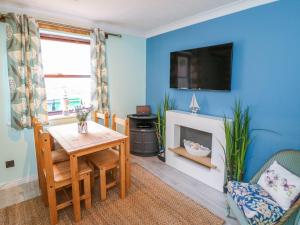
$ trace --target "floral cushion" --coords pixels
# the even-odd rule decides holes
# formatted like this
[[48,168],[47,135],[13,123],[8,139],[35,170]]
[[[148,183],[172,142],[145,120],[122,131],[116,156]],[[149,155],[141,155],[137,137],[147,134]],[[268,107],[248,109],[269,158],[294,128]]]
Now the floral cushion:
[[297,176],[283,167],[275,161],[274,161],[272,165],[263,173],[257,183],[269,193],[272,197],[283,209],[288,210],[300,194],[300,177]]
[[247,219],[251,225],[270,225],[274,224],[282,217],[285,212],[285,210],[281,208],[263,188],[257,184],[251,184],[232,181],[227,184],[228,191],[231,195],[233,199],[241,210],[243,211]]

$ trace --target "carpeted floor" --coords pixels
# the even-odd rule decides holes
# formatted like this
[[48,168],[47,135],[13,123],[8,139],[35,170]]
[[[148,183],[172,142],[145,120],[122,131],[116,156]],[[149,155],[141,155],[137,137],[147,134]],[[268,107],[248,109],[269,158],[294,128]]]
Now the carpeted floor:
[[[82,206],[82,221],[76,224],[79,225],[137,225],[152,225],[156,224],[163,225],[221,225],[225,222],[206,209],[180,193],[176,191],[139,165],[133,163],[132,168],[132,186],[125,200],[120,200],[118,196],[118,188],[110,189],[107,200],[103,202],[98,201],[98,196],[92,196],[95,200],[91,209],[86,210]],[[50,225],[48,209],[43,204],[40,198],[36,198],[4,209],[0,209],[0,225]],[[75,224],[73,218],[72,207],[59,211],[59,225],[66,225]]]

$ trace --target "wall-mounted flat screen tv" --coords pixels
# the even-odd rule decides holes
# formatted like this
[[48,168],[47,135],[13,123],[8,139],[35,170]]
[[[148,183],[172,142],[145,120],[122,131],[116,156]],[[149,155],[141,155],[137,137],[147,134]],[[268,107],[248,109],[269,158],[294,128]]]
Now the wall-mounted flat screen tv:
[[232,59],[232,55],[233,43],[228,43],[220,45],[206,47],[173,52],[171,52],[170,57],[170,88],[187,89],[195,89],[216,90],[220,90],[227,91],[231,90],[231,81]]

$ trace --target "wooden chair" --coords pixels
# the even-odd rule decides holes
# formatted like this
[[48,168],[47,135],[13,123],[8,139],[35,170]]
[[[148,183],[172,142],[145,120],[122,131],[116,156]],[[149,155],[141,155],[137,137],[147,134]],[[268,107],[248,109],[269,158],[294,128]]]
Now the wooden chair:
[[[55,146],[53,138],[51,136],[50,142],[51,140],[51,147],[52,153],[51,151],[53,163],[63,162],[69,160],[69,156],[66,153],[62,148],[55,148]],[[33,118],[32,121],[34,133],[35,144],[36,150],[38,146],[37,139],[37,135],[38,135],[36,127],[38,126],[42,126],[40,122],[35,118]]]
[[[92,165],[96,167],[99,171],[100,187],[100,200],[106,200],[107,190],[117,184],[116,175],[116,171],[118,167],[119,163],[119,156],[118,151],[117,151],[113,149],[108,149],[90,155],[87,158]],[[117,115],[113,115],[112,120],[112,129],[115,130],[117,129],[117,125],[123,126],[124,128],[125,134],[128,133],[129,128],[128,125],[128,119],[122,119],[115,116]],[[128,188],[130,180],[129,178],[126,182]],[[129,173],[130,171],[129,172],[130,167],[128,165],[128,170],[126,167],[126,172]],[[129,163],[130,157],[128,156],[126,159],[129,165]],[[128,152],[128,144],[126,144],[126,152]],[[93,187],[93,183],[92,181],[92,185]],[[106,176],[109,175],[111,176]]]
[[99,120],[103,120],[103,124],[105,127],[109,127],[109,113],[107,112],[103,113],[96,111],[95,110],[92,114],[92,120],[97,123],[99,123]]
[[130,173],[131,169],[130,154],[130,144],[129,125],[129,120],[128,118],[124,119],[118,117],[114,114],[113,113],[112,120],[112,129],[116,131],[117,131],[117,127],[118,125],[122,127],[123,127],[123,131],[126,136],[128,137],[126,145],[126,185],[127,189],[129,188],[131,184]]
[[[295,174],[295,175],[300,176],[300,150],[281,150],[273,155],[263,166],[255,175],[249,182],[249,183],[253,184],[257,183],[262,173],[276,160],[280,164]],[[300,224],[300,198],[298,198],[290,208],[285,213],[274,225],[293,225]],[[242,211],[237,205],[230,194],[231,193],[227,193],[226,198],[227,196],[227,208],[228,212],[227,213],[229,217],[232,212],[241,225],[249,225],[244,213]]]
[[[91,114],[91,118],[94,122],[99,123],[99,119],[100,120],[102,121],[104,126],[107,127],[109,127],[109,113],[107,112],[101,113],[103,112],[97,111],[93,111]],[[99,176],[97,175],[99,174],[95,174],[94,172],[94,168],[93,164],[91,164],[88,160],[88,162],[92,169],[93,170],[91,174],[92,177],[91,182],[91,186],[93,189],[94,185],[94,178]]]
[[45,205],[48,205],[48,200],[47,195],[46,184],[45,186],[46,181],[45,181],[42,169],[42,164],[41,166],[42,161],[41,156],[41,152],[39,140],[39,131],[43,129],[42,125],[36,120],[33,120],[34,139],[35,145],[35,149],[37,164],[38,179],[39,185],[40,190],[42,199]]
[[[63,202],[58,204],[56,194],[57,190],[62,190],[63,188],[71,186],[72,182],[71,180],[70,165],[69,161],[62,162],[54,164],[52,160],[51,149],[51,142],[49,133],[45,132],[41,129],[39,129],[38,137],[40,149],[39,156],[40,154],[42,174],[44,177],[48,200],[50,215],[50,220],[52,225],[56,224],[58,219],[58,210],[62,209],[68,206],[72,205],[72,198],[70,198],[65,190],[63,190],[67,200]],[[80,199],[85,201],[86,208],[91,208],[91,198],[90,179],[90,175],[91,169],[85,161],[80,160],[78,163],[79,172],[78,176],[80,182],[83,181],[83,194]]]
[[[34,135],[35,148],[37,164],[38,180],[42,198],[45,204],[48,205],[47,194],[45,184],[44,186],[45,181],[43,181],[44,177],[42,174],[41,163],[40,147],[39,143],[38,136],[39,131],[43,129],[43,128],[40,122],[35,118],[32,119],[32,120]],[[51,145],[51,154],[53,163],[57,163],[67,161],[69,160],[69,156],[67,155],[63,149],[58,149],[54,150],[53,145],[54,147],[52,138],[50,139]]]

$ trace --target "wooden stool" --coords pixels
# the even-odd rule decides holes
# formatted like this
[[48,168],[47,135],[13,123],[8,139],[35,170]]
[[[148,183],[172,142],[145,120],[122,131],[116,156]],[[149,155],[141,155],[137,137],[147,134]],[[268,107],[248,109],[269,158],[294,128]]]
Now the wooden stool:
[[[116,174],[115,170],[117,169],[119,162],[119,156],[118,152],[115,151],[110,149],[108,149],[90,155],[89,157],[88,155],[88,160],[99,170],[100,188],[100,200],[105,200],[106,198],[107,189],[111,188],[117,184],[116,179]],[[107,172],[111,172],[113,176],[111,180],[107,180],[107,176],[106,175]]]
[[[109,189],[117,184],[116,176],[117,177],[116,173],[119,163],[119,153],[117,149],[107,149],[90,155],[87,158],[90,164],[94,166],[99,170],[100,184],[100,200],[105,200],[106,198],[107,189]],[[124,127],[124,132],[127,136],[129,130],[128,119],[122,119],[115,116],[117,115],[113,115],[112,120],[112,129],[117,131],[117,125]],[[129,173],[130,165],[130,161],[129,163],[130,158],[128,152],[129,148],[127,142],[126,149],[126,163],[128,163],[126,167],[126,173]],[[130,180],[128,177],[126,181],[126,185],[128,188],[130,184]],[[111,175],[109,178],[107,175],[109,172]],[[92,187],[94,186],[94,182],[92,180]]]

